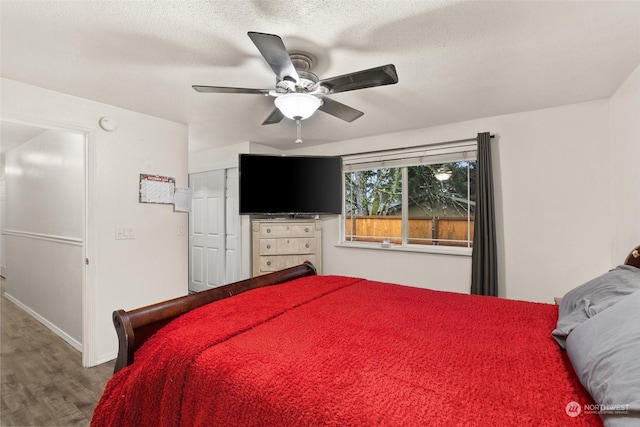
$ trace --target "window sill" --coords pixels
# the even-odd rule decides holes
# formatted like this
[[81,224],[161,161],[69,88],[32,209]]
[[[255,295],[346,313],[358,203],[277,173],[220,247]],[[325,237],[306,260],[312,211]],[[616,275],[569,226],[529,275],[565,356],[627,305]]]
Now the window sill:
[[348,242],[343,242],[336,244],[336,247],[362,249],[383,250],[381,251],[403,252],[426,253],[465,256],[472,256],[472,248],[468,248],[448,246],[437,246],[415,245],[410,245],[404,246],[391,244],[387,247],[383,247],[380,243]]

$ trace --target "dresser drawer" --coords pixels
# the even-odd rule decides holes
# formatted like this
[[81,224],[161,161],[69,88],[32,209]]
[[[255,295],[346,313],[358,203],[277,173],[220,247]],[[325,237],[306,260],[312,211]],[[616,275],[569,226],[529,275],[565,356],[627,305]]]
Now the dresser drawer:
[[314,264],[317,262],[315,254],[309,254],[305,255],[274,256],[261,256],[259,261],[260,265],[260,274],[275,271],[290,267],[296,266],[306,261],[309,261]]
[[273,222],[275,223],[264,224],[260,224],[260,238],[289,237],[297,237],[312,236],[314,235],[315,227],[314,223],[281,223]]
[[316,238],[281,238],[277,239],[260,239],[260,255],[275,255],[298,254],[303,254],[316,253]]

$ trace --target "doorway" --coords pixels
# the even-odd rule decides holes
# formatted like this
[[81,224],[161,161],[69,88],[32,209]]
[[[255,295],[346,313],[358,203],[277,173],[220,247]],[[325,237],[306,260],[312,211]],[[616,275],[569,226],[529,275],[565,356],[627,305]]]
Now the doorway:
[[5,280],[5,294],[7,298],[38,320],[79,351],[83,352],[84,311],[87,208],[87,158],[88,136],[85,131],[57,128],[5,119],[1,123],[2,178],[0,263]]

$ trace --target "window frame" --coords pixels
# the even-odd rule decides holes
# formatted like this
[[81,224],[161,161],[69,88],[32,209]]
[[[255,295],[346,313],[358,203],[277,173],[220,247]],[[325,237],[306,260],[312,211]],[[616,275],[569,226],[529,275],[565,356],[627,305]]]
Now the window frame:
[[[339,232],[339,242],[337,246],[364,249],[373,249],[403,252],[419,252],[470,256],[472,252],[472,244],[466,247],[442,245],[426,245],[407,242],[409,238],[409,196],[408,185],[409,167],[414,166],[465,161],[477,161],[477,145],[475,140],[471,141],[462,141],[396,149],[384,150],[343,156],[343,163],[342,184],[343,212],[340,217]],[[351,241],[346,239],[346,173],[377,169],[381,168],[401,168],[402,174],[402,205],[401,214],[402,222],[401,243],[388,245],[378,242]],[[467,212],[467,221],[469,221],[470,214]]]

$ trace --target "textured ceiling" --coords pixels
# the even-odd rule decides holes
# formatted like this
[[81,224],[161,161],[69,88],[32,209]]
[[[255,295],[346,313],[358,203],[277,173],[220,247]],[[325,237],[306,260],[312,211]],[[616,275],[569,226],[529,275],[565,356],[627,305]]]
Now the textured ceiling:
[[304,145],[313,145],[408,129],[413,129],[508,113],[524,111],[609,97],[640,62],[640,1],[508,1],[318,0],[108,1],[0,1],[1,69],[2,77],[188,124],[191,152],[250,140],[281,149],[295,148],[295,123],[289,120],[270,126],[260,125],[273,107],[273,97],[241,94],[205,94],[192,91],[192,84],[273,89],[276,78],[247,35],[250,30],[280,35],[289,51],[306,51],[317,58],[313,71],[322,79],[390,63],[397,67],[399,84],[335,94],[332,98],[366,113],[352,124],[320,112],[302,123]]

